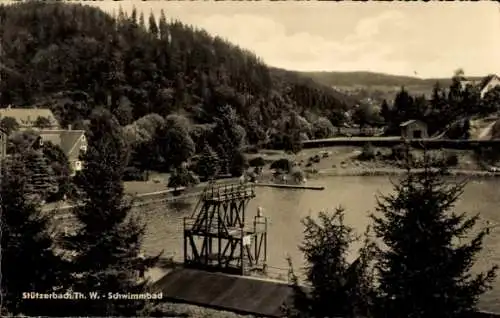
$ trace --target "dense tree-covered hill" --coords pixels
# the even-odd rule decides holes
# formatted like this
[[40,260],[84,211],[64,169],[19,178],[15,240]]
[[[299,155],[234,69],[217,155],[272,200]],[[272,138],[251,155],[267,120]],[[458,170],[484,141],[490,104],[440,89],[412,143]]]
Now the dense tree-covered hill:
[[121,124],[126,125],[147,114],[154,113],[164,116],[174,113],[186,116],[194,124],[212,123],[222,106],[229,105],[235,110],[239,123],[251,134],[257,127],[251,123],[259,122],[262,129],[266,130],[278,125],[276,122],[293,114],[331,117],[333,111],[348,108],[355,100],[293,72],[270,69],[255,55],[206,32],[178,22],[167,22],[167,17],[162,13],[158,22],[153,16],[145,17],[134,11],[128,17],[121,11],[114,17],[94,7],[73,4],[29,2],[0,7],[0,28],[2,43],[0,97],[0,105],[4,107],[11,104],[20,107],[49,106],[64,125],[75,124],[88,117],[92,109],[102,104],[118,116]]

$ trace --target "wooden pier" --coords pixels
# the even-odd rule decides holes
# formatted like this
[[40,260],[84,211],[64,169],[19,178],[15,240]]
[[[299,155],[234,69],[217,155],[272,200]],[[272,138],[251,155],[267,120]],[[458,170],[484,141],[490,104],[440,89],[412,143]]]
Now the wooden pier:
[[299,189],[306,190],[317,190],[322,191],[320,190],[325,190],[325,186],[299,185],[288,184],[268,183],[255,183],[255,186],[262,187],[270,187],[279,188],[290,189],[294,189],[301,190]]

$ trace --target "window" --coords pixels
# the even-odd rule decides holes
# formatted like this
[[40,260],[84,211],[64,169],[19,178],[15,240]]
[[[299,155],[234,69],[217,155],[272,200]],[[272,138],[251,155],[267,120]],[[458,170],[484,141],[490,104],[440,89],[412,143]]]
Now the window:
[[87,150],[87,145],[81,145],[80,149],[81,151],[86,152]]
[[78,171],[82,169],[81,161],[76,161],[75,164],[75,170]]

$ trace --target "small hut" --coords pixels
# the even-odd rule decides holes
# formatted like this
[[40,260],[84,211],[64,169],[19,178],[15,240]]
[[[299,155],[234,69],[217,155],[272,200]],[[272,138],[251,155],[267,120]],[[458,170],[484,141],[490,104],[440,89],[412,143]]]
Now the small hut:
[[427,125],[427,124],[422,121],[418,120],[409,120],[400,124],[402,138],[409,139],[415,139],[428,138]]

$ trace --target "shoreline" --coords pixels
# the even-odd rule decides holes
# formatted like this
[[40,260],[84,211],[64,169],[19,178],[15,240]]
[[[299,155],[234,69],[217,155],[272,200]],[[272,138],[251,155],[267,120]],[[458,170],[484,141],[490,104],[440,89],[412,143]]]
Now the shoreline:
[[[303,171],[310,177],[320,176],[339,177],[346,177],[351,176],[355,177],[370,176],[399,176],[406,173],[406,169],[396,168],[355,168],[337,169],[334,168],[330,169],[323,169],[312,172],[307,169]],[[492,172],[484,170],[448,169],[448,175],[453,176],[485,177],[500,177],[500,172]],[[422,172],[424,169],[412,169],[413,172]]]
[[[316,180],[322,177],[364,177],[387,176],[400,176],[407,172],[405,169],[397,168],[363,168],[358,167],[354,168],[344,168],[316,169],[306,168],[303,171],[307,178],[311,180]],[[208,184],[207,182],[203,182],[192,187],[188,187],[180,195],[173,195],[169,193],[175,190],[171,188],[163,191],[137,194],[131,196],[140,199],[132,206],[138,207],[165,202],[170,202],[199,196]],[[495,178],[500,177],[500,172],[493,172],[482,170],[448,169],[448,175],[454,177],[458,176],[475,178]],[[73,207],[73,204],[63,203],[46,205],[41,209],[45,212],[51,212],[57,210],[67,210]],[[269,170],[264,170],[257,178],[257,183],[274,183],[273,172]],[[217,184],[233,183],[237,183],[240,178],[230,178],[217,180]],[[411,169],[416,172],[424,170],[422,169]],[[150,200],[145,198],[151,196]],[[152,198],[157,195],[160,197]],[[306,183],[301,185],[308,185]]]
[[[351,168],[339,168],[321,169],[307,168],[302,170],[308,179],[315,179],[323,177],[361,177],[368,176],[366,177],[375,176],[399,176],[404,175],[407,171],[406,169],[398,168],[368,168],[355,167]],[[483,178],[493,178],[500,177],[500,171],[495,172],[483,170],[459,169],[448,169],[448,176],[461,176]],[[258,182],[271,182],[273,177],[273,172],[264,170],[258,178]],[[415,168],[410,171],[414,172],[421,172],[424,170]]]

